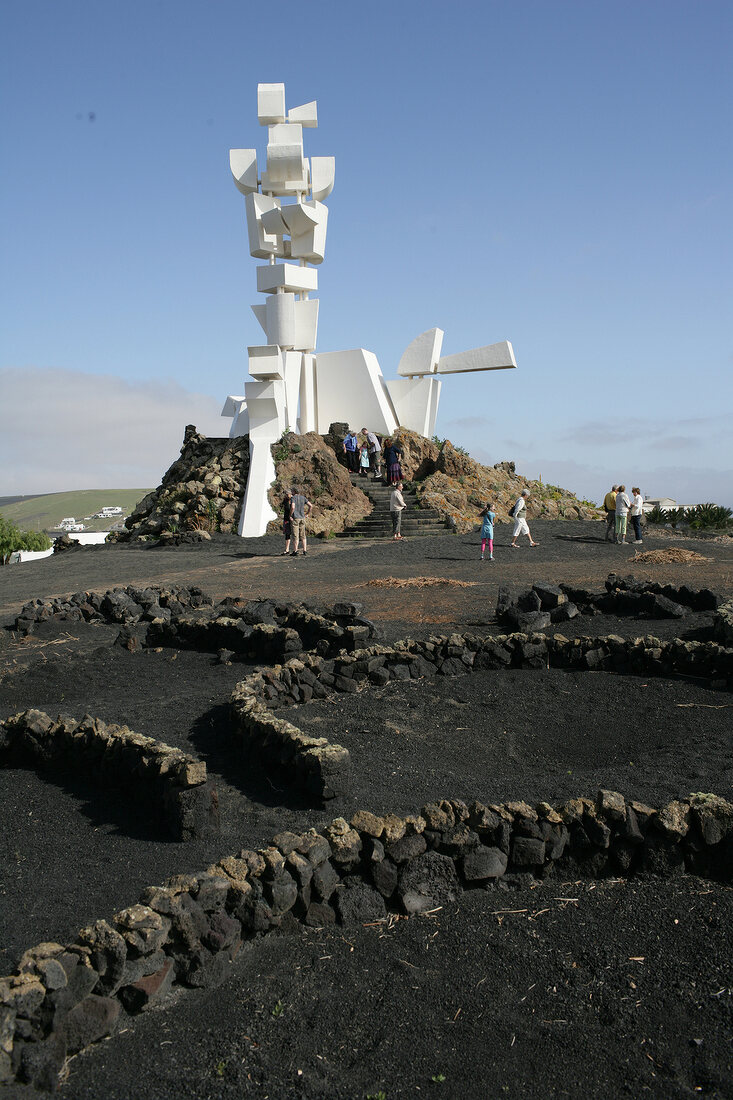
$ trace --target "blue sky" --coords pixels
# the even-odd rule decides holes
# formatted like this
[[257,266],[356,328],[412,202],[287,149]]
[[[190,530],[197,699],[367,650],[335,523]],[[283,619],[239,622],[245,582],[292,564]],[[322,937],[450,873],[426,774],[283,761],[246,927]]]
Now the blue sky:
[[437,325],[445,330],[444,354],[510,338],[519,370],[450,378],[444,383],[437,429],[486,463],[514,458],[520,471],[597,499],[617,479],[687,503],[710,499],[733,506],[733,385],[730,110],[733,7],[729,2],[437,2],[252,4],[230,0],[5,0],[0,10],[3,334],[0,343],[0,494],[156,483],[179,449],[185,422],[214,435],[229,431],[219,412],[227,393],[242,392],[248,345],[262,340],[254,315],[256,262],[248,254],[243,202],[228,173],[228,148],[266,144],[256,117],[256,84],[284,80],[289,105],[318,99],[319,129],[306,131],[306,154],[337,156],[326,257],[319,270],[319,350],[364,346],[378,355],[385,377],[394,377],[401,351],[418,333]]

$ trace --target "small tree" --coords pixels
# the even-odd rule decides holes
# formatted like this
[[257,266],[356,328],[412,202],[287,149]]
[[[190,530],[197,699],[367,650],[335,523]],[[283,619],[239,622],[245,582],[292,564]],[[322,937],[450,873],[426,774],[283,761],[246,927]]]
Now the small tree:
[[5,565],[12,552],[23,550],[32,551],[43,551],[51,548],[51,540],[44,532],[23,531],[0,513],[0,563]]

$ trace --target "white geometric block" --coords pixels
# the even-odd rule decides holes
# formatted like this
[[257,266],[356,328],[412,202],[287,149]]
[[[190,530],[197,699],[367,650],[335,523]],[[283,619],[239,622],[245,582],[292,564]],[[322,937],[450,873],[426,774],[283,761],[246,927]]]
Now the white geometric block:
[[330,194],[333,189],[335,178],[335,157],[310,157],[311,169],[311,192],[314,200],[323,201]]
[[311,201],[282,205],[280,213],[290,235],[300,235],[309,231],[323,220],[323,212],[328,210],[323,204]]
[[262,222],[262,215],[279,208],[279,200],[253,192],[245,195],[245,204],[250,250],[250,254],[256,258],[266,258],[276,253],[278,246],[278,238],[273,234],[267,233]]
[[261,216],[261,220],[264,231],[269,236],[281,237],[289,232],[288,228],[283,218],[279,208],[274,208],[264,212]]
[[298,351],[285,351],[284,356],[285,417],[285,427],[293,431],[297,431],[299,397],[301,373],[303,354]]
[[249,433],[249,416],[246,405],[246,399],[242,396],[228,396],[221,414],[224,417],[232,417],[232,422],[229,432],[229,438],[235,438]]
[[280,287],[287,291],[316,291],[318,286],[317,271],[312,268],[298,266],[293,264],[283,263],[270,265],[258,265],[257,270],[257,291],[265,293],[273,293]]
[[266,382],[283,379],[283,353],[277,345],[265,345],[248,347],[248,369],[251,376],[258,381]]
[[284,122],[286,117],[285,100],[285,86],[283,82],[276,84],[258,84],[257,92],[258,102],[258,118],[260,125],[271,125]]
[[267,175],[269,180],[278,183],[290,180],[300,179],[305,173],[301,125],[286,123],[270,127],[269,132],[269,141],[267,147]]
[[266,337],[267,334],[266,303],[252,305],[251,308]]
[[305,127],[314,128],[318,126],[317,117],[317,101],[311,101],[305,104],[289,109],[287,116],[289,122],[299,123]]
[[423,333],[410,343],[403,353],[398,366],[398,374],[402,376],[415,376],[435,373],[440,356],[444,332],[438,328],[434,328]]
[[307,192],[309,188],[308,176],[305,166],[308,163],[304,161],[304,170],[302,175],[297,178],[283,181],[277,180],[272,177],[266,172],[263,173],[261,179],[261,185],[263,193],[268,193],[279,196],[299,195]]
[[223,417],[232,417],[238,414],[245,400],[244,396],[236,395],[229,395],[226,400],[220,415]]
[[311,354],[303,354],[300,381],[300,414],[298,424],[299,435],[317,430],[318,425],[317,412],[317,396],[315,362],[315,357]]
[[290,252],[293,259],[304,259],[308,262],[319,265],[323,260],[325,254],[328,212],[328,208],[320,203],[315,203],[313,212],[318,215],[318,222],[304,233],[292,234]]
[[509,341],[504,341],[494,344],[469,350],[442,358],[438,362],[437,373],[442,374],[516,368],[516,362],[512,346]]
[[423,376],[425,377],[403,378],[387,381],[387,385],[399,423],[403,427],[407,428],[429,438],[434,434],[440,391],[443,382],[435,376]]
[[292,293],[270,294],[266,301],[266,329],[268,345],[277,345],[281,348],[294,348],[296,340],[295,297]]
[[358,429],[359,423],[369,425],[370,429],[381,434],[392,434],[396,429],[398,421],[376,355],[364,349],[353,349],[345,351],[319,353],[316,358],[317,415],[317,431],[324,435],[328,430],[330,423],[338,421],[347,422]]
[[313,351],[317,343],[317,333],[319,310],[319,299],[307,299],[295,302],[295,335],[294,348],[306,352]]
[[275,479],[275,468],[270,446],[280,437],[284,429],[284,386],[282,381],[267,382],[259,381],[245,384],[245,395],[249,416],[250,464],[245,499],[238,533],[243,537],[256,537],[265,533],[268,521],[277,517],[269,502],[267,492],[269,487]]
[[241,193],[245,195],[258,190],[258,174],[256,149],[231,149],[230,154],[230,167],[236,186]]

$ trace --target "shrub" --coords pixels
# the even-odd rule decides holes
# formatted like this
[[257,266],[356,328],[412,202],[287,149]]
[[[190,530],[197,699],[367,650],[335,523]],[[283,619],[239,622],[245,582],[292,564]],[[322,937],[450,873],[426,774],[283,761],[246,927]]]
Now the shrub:
[[733,525],[733,510],[723,506],[719,506],[711,502],[706,502],[686,511],[685,519],[693,529],[707,529],[726,530]]
[[50,549],[52,543],[48,536],[42,532],[24,531],[20,529],[11,521],[0,514],[0,563],[5,564],[11,553],[21,550],[34,551],[42,551]]

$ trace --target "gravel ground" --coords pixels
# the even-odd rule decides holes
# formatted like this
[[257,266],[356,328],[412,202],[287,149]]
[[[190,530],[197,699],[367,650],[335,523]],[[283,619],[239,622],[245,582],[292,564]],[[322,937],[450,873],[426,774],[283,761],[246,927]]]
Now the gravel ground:
[[[733,983],[730,972],[733,892],[725,886],[683,876],[670,881],[639,879],[627,884],[546,884],[532,891],[478,891],[447,911],[378,928],[270,936],[243,951],[226,986],[129,1023],[125,1033],[72,1060],[64,1094],[76,1098],[257,1095],[264,1097],[461,1096],[580,1095],[731,1096]],[[222,835],[214,841],[179,844],[163,839],[154,821],[115,795],[24,769],[0,769],[0,971],[11,969],[22,950],[42,939],[71,937],[81,925],[134,901],[143,886],[249,845],[260,845],[281,828],[304,829],[357,807],[407,811],[436,796],[561,800],[605,785],[654,803],[694,790],[711,790],[731,798],[733,770],[729,697],[692,683],[555,672],[484,673],[386,688],[293,708],[292,720],[349,746],[355,762],[355,788],[349,804],[326,812],[306,804],[231,753],[225,699],[248,666],[220,666],[208,655],[171,651],[131,654],[112,645],[117,628],[49,623],[26,641],[0,631],[0,716],[31,706],[80,717],[87,712],[187,748],[205,759],[222,799]],[[194,548],[105,547],[0,570],[0,616],[7,625],[26,599],[138,582],[197,583],[217,597],[270,595],[294,599],[360,599],[387,639],[463,629],[491,632],[498,583],[518,588],[541,579],[600,587],[610,570],[732,593],[733,557],[728,543],[693,543],[710,560],[698,565],[632,567],[633,549],[604,544],[597,524],[535,523],[539,548],[510,552],[508,529],[498,531],[496,563],[480,565],[476,535],[386,542],[312,541],[308,559],[281,559],[279,538],[241,541],[228,537]],[[679,623],[597,617],[562,625],[565,633],[708,637],[711,617],[692,614]],[[400,589],[369,586],[373,578],[425,576],[472,582],[470,586]],[[668,547],[669,539],[647,539],[645,548]],[[15,1086],[5,1094],[32,1095]]]

